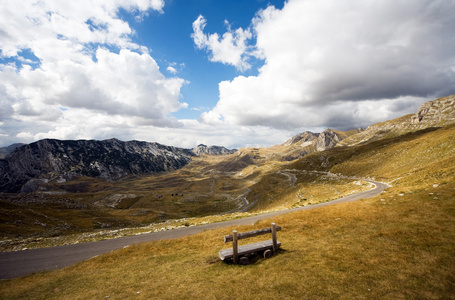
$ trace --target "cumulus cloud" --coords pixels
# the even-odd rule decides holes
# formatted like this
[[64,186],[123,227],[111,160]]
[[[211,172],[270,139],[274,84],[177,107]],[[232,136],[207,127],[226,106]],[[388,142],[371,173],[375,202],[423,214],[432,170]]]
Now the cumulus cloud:
[[0,65],[0,116],[2,123],[2,144],[19,140],[24,141],[46,137],[65,138],[97,138],[110,129],[114,137],[119,124],[125,127],[125,132],[136,126],[181,127],[179,121],[168,115],[188,105],[179,101],[180,90],[185,81],[180,78],[166,78],[161,72],[155,60],[151,57],[147,48],[132,42],[133,29],[119,17],[119,10],[123,9],[136,16],[142,16],[153,10],[163,13],[164,0],[62,1],[52,0],[32,2],[24,0],[5,0],[0,7],[0,58],[16,60],[21,63],[4,63]]
[[152,135],[153,140],[166,145],[170,145],[188,148],[192,148],[200,144],[225,146],[229,148],[256,147],[266,147],[283,142],[296,133],[283,130],[275,129],[265,126],[256,126],[252,127],[246,126],[233,126],[229,124],[221,124],[215,128],[209,124],[200,123],[196,120],[181,120],[184,126],[177,128],[168,128],[164,127],[156,128],[151,135],[150,130],[146,127],[135,128],[131,133],[134,139],[143,140],[150,140]]
[[201,14],[193,23],[193,32],[192,37],[195,44],[198,49],[206,49],[211,55],[210,60],[214,62],[219,62],[233,66],[242,71],[248,70],[251,66],[248,62],[248,58],[250,55],[247,42],[253,36],[249,29],[243,30],[241,27],[233,31],[227,21],[225,21],[228,31],[220,37],[217,33],[209,34],[204,33],[204,29],[207,23],[206,19]]
[[[455,46],[450,28],[455,28],[455,5],[453,1],[435,0],[391,1],[356,0],[342,1],[307,1],[289,0],[281,10],[271,6],[259,12],[252,22],[253,31],[256,35],[256,49],[265,57],[265,64],[260,68],[258,76],[240,77],[219,83],[219,101],[212,110],[201,115],[201,120],[209,124],[225,123],[250,126],[256,125],[290,129],[305,127],[330,126],[342,129],[367,125],[414,111],[425,101],[437,97],[455,93]],[[202,35],[202,45],[206,41]]]
[[[61,59],[65,55],[74,59],[74,54],[83,51],[83,44],[92,43],[109,44],[124,48],[140,48],[130,41],[130,34],[133,32],[128,23],[120,19],[117,15],[120,7],[132,13],[146,13],[150,8],[161,12],[165,2],[161,0],[132,0],[98,1],[87,0],[75,1],[61,1],[55,0],[39,1],[32,3],[26,0],[4,0],[0,9],[1,20],[0,45],[2,56],[14,56],[23,49],[32,49],[36,56],[43,60],[52,58]],[[46,47],[50,45],[58,46],[55,48]],[[66,51],[61,51],[63,47]]]

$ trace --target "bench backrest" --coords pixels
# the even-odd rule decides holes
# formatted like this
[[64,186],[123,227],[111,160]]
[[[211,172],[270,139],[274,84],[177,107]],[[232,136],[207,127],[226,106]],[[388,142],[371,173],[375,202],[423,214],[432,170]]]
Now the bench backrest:
[[271,233],[272,235],[273,248],[273,252],[275,252],[278,248],[276,233],[276,231],[280,231],[281,230],[281,226],[277,226],[275,223],[271,223],[271,227],[263,229],[246,232],[242,233],[238,233],[234,230],[232,235],[226,235],[224,238],[224,243],[232,241],[233,247],[233,259],[234,263],[238,263],[238,240],[256,236],[264,234]]
[[[272,227],[271,227],[263,229],[262,229],[246,232],[241,233],[237,233],[237,240],[248,238],[252,237],[269,233],[272,233]],[[224,242],[232,242],[233,240],[233,234],[224,236]],[[276,231],[281,231],[281,226],[277,225],[276,227]],[[272,226],[273,226],[274,223],[272,223]]]

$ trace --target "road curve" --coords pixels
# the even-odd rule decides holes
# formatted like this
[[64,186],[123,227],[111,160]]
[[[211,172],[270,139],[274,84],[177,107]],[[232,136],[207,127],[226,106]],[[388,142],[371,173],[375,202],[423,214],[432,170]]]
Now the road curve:
[[313,209],[319,207],[369,198],[376,196],[383,192],[388,186],[382,183],[369,180],[365,180],[376,185],[373,189],[351,195],[328,202],[286,210],[268,213],[241,219],[232,220],[216,223],[188,227],[184,227],[172,230],[164,231],[100,241],[54,247],[11,252],[4,252],[0,253],[0,279],[10,279],[26,275],[37,272],[53,270],[63,268],[97,256],[106,253],[125,247],[132,244],[154,241],[165,239],[172,239],[195,234],[208,230],[215,229],[237,225],[250,225],[260,220],[296,211]]

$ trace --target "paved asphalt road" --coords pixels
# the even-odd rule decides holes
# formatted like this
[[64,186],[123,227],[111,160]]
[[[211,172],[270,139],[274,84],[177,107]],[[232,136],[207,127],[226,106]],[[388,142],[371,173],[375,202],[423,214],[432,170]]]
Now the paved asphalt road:
[[27,275],[32,273],[63,268],[83,261],[98,255],[110,252],[114,250],[122,248],[132,244],[154,241],[165,239],[172,239],[184,236],[192,235],[203,231],[237,225],[244,225],[253,224],[257,221],[287,213],[302,210],[312,209],[323,206],[369,198],[373,197],[379,194],[389,186],[385,184],[373,181],[369,181],[377,186],[373,189],[348,196],[328,202],[292,209],[275,212],[234,220],[197,226],[186,227],[177,229],[146,234],[86,243],[12,252],[4,252],[0,253],[0,279],[9,279]]

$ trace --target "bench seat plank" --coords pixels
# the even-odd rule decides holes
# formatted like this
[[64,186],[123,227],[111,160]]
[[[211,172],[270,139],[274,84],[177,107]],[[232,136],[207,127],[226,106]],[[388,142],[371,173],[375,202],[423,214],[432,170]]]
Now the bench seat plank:
[[[249,254],[260,251],[273,248],[273,241],[271,240],[265,240],[267,241],[263,241],[255,243],[244,245],[238,247],[238,254],[239,256]],[[219,256],[221,260],[223,260],[233,258],[233,250],[234,249],[230,248],[228,249],[224,249],[219,251]],[[278,240],[277,244],[280,248],[281,244]]]

